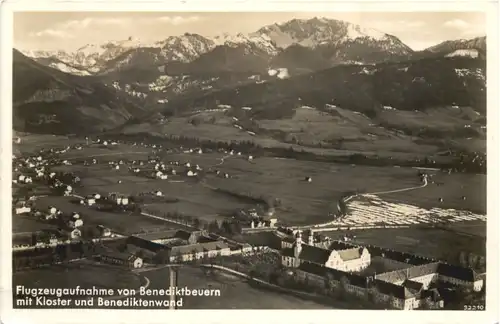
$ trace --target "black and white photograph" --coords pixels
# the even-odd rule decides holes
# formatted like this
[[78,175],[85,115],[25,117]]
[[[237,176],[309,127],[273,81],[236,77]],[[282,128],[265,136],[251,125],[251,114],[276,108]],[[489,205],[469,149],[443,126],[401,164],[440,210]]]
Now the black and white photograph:
[[11,199],[12,274],[10,292],[13,309],[210,310],[425,310],[486,311],[487,279],[497,280],[498,273],[487,272],[487,206],[487,23],[485,11],[289,12],[17,11],[12,17],[12,128]]

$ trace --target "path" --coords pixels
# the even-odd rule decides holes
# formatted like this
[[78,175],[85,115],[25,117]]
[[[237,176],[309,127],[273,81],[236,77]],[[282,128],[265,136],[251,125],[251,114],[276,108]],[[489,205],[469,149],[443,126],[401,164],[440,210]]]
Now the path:
[[399,189],[392,190],[386,191],[374,192],[370,193],[360,194],[360,196],[367,195],[379,195],[395,193],[400,192],[409,191],[418,189],[426,187],[428,184],[428,183],[427,179],[424,179],[424,183],[422,185],[418,186],[411,187]]
[[218,270],[227,272],[243,278],[249,279],[253,281],[264,285],[268,287],[275,288],[280,293],[288,293],[294,295],[308,298],[313,297],[317,297],[317,295],[309,293],[302,291],[286,288],[276,285],[260,279],[256,278],[244,273],[225,267],[217,265],[209,264],[201,264],[200,267],[216,269]]
[[[423,179],[424,183],[422,184],[423,185],[404,188],[385,191],[373,192],[354,195],[349,197],[344,200],[346,203],[351,200],[357,197],[362,196],[375,195],[379,195],[395,193],[409,191],[419,189],[426,187],[428,183],[427,179]],[[322,228],[331,225],[335,224],[338,220],[334,220],[324,223],[318,224],[308,225],[297,227],[293,227],[293,228],[302,230],[306,229],[315,228]],[[351,226],[349,227],[353,227],[355,226]]]

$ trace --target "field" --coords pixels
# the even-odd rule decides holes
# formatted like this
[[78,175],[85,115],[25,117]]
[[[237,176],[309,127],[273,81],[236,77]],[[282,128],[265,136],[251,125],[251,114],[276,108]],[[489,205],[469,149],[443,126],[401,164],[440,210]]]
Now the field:
[[[274,292],[267,290],[261,290],[250,286],[239,278],[222,273],[217,273],[212,275],[206,274],[200,269],[185,266],[179,271],[179,287],[187,287],[191,289],[220,289],[220,296],[204,297],[184,297],[184,308],[193,309],[325,309],[332,308],[313,302],[288,295]],[[151,282],[150,289],[166,288],[168,275],[168,269],[162,269],[140,273],[150,279]]]
[[342,148],[346,150],[363,151],[381,151],[406,152],[432,154],[438,150],[437,146],[427,145],[419,145],[413,142],[410,136],[402,135],[373,123],[369,118],[362,114],[342,109],[337,107],[332,108],[330,112],[323,112],[313,108],[307,107],[296,108],[293,117],[287,119],[267,120],[260,120],[258,123],[261,128],[268,130],[285,132],[287,135],[287,141],[297,141],[304,145],[316,145],[320,142],[324,144],[332,143],[337,140],[343,140]]
[[[288,147],[293,143],[294,148],[325,155],[335,155],[351,152],[396,157],[411,154],[411,158],[418,156],[431,155],[450,147],[466,149],[470,151],[485,150],[484,132],[481,128],[480,115],[470,107],[428,109],[424,112],[420,111],[402,111],[388,108],[380,111],[371,119],[363,114],[330,105],[328,111],[322,111],[306,106],[296,108],[291,116],[283,116],[277,119],[253,119],[260,129],[252,129],[256,134],[252,136],[242,125],[242,120],[233,119],[230,114],[236,110],[199,112],[186,117],[177,117],[169,118],[168,122],[153,122],[127,126],[123,131],[130,134],[146,132],[158,136],[165,134],[183,135],[188,134],[193,137],[228,142],[233,140],[244,141],[252,141],[264,147]],[[409,134],[415,134],[423,130],[443,134],[447,132],[458,134],[453,141],[446,140],[446,136],[432,137],[424,141]],[[309,147],[322,143],[324,148],[333,143],[339,144],[338,140],[342,141],[340,151],[334,149],[316,148]],[[191,123],[194,119],[198,123]]]
[[435,229],[414,227],[406,229],[382,229],[360,230],[326,232],[321,233],[336,239],[342,239],[345,234],[349,233],[356,236],[352,243],[363,245],[369,244],[393,249],[399,251],[413,253],[419,255],[435,258],[445,258],[450,255],[462,252],[460,251],[471,252],[480,255],[486,256],[486,243],[484,237],[478,237],[463,235],[458,235],[457,233],[440,229]]
[[141,281],[140,277],[128,271],[114,267],[94,265],[87,261],[83,260],[63,265],[56,265],[49,267],[13,273],[13,288],[17,285],[23,285],[28,288],[74,288],[78,286],[85,288],[91,288],[94,286],[97,288],[112,288],[116,289],[121,288],[137,288],[141,285]]
[[178,202],[170,203],[150,203],[143,206],[148,210],[153,211],[158,215],[168,212],[180,212],[184,214],[198,217],[206,220],[221,219],[225,217],[224,215],[229,215],[239,208],[251,207],[252,205],[245,201],[217,192],[198,183],[194,180],[185,176],[172,176],[167,180],[157,180],[134,175],[124,170],[113,170],[107,166],[102,166],[80,167],[87,170],[82,170],[77,166],[74,167],[76,174],[86,172],[81,181],[83,188],[77,188],[78,194],[83,195],[91,194],[96,192],[101,193],[117,192],[126,195],[136,195],[143,193],[152,192],[158,190],[162,192],[165,197],[178,199]]
[[35,232],[47,229],[57,228],[56,226],[36,220],[34,217],[25,215],[18,215],[12,214],[12,234],[16,234],[30,232]]
[[[57,167],[53,170],[75,172],[82,180],[83,188],[77,188],[77,194],[85,195],[97,192],[105,194],[111,192],[132,195],[159,190],[169,198],[177,198],[179,202],[150,204],[145,208],[159,215],[168,212],[178,212],[208,220],[225,218],[237,209],[254,207],[254,203],[212,189],[217,188],[258,197],[268,197],[281,199],[281,205],[275,214],[281,222],[293,225],[311,225],[332,221],[329,213],[335,211],[338,198],[346,192],[357,190],[370,193],[416,187],[422,184],[417,176],[417,170],[412,168],[380,167],[324,163],[275,158],[259,158],[248,162],[245,156],[225,156],[219,153],[160,153],[163,162],[179,162],[181,166],[176,166],[177,175],[170,175],[168,180],[158,180],[132,174],[125,163],[116,171],[107,162],[123,160],[146,160],[153,149],[139,146],[120,144],[102,148],[94,146],[80,150],[69,150],[60,157],[69,160],[85,157],[97,157],[99,164],[90,166],[74,165]],[[486,175],[436,173],[426,187],[404,192],[388,193],[378,196],[358,197],[349,202],[350,215],[338,224],[361,225],[384,222],[388,224],[411,224],[430,221],[430,214],[439,214],[448,219],[459,220],[485,219],[483,215],[457,215],[456,210],[466,210],[485,215]],[[224,179],[208,173],[203,183],[199,183],[194,179],[186,176],[187,168],[182,165],[188,162],[205,170],[216,169],[229,174],[230,179]],[[99,213],[98,221],[118,230],[127,226],[116,224],[117,217],[133,217],[124,215],[102,216],[107,213]],[[363,118],[355,114],[344,118]],[[152,226],[140,222],[139,228]],[[304,181],[307,176],[313,178],[311,183]],[[145,167],[152,169],[152,164]],[[419,218],[412,221],[413,216]]]
[[[257,196],[264,195],[279,198],[282,202],[282,207],[278,209],[276,214],[280,221],[296,225],[304,225],[322,223],[331,220],[328,214],[333,208],[340,196],[347,191],[360,190],[366,192],[375,192],[420,186],[421,184],[417,176],[417,170],[410,168],[356,166],[300,161],[288,159],[270,158],[260,158],[250,162],[240,158],[229,158],[218,168],[223,172],[229,173],[231,179],[223,179],[212,177],[207,178],[206,182],[213,187],[239,192],[249,192]],[[381,196],[381,199],[387,199],[394,202],[417,206],[423,208],[430,208],[436,205],[439,197],[443,197],[443,202],[438,204],[441,209],[466,209],[475,210],[485,213],[485,175],[440,174],[436,176],[436,184],[431,184],[427,187],[416,190]],[[304,181],[305,177],[312,177],[312,183]],[[463,201],[461,196],[466,196],[467,200]]]
[[49,206],[55,206],[66,213],[76,212],[81,213],[85,225],[103,225],[119,233],[126,234],[130,234],[148,231],[166,230],[168,229],[179,228],[180,226],[173,223],[165,222],[161,220],[151,218],[133,213],[113,213],[97,211],[81,205],[72,203],[71,200],[75,198],[67,197],[44,197],[37,200],[36,207],[42,209]]
[[81,139],[66,136],[46,135],[38,134],[34,135],[18,134],[16,135],[21,138],[21,144],[13,144],[13,154],[26,153],[34,153],[40,150],[42,147],[47,149],[54,148],[62,148],[69,145],[73,145],[79,143],[84,143],[85,141]]

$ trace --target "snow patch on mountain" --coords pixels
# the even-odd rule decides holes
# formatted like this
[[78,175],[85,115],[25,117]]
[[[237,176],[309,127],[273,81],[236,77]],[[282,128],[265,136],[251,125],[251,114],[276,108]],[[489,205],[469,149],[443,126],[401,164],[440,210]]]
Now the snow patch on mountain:
[[223,33],[223,34],[215,36],[213,40],[216,46],[220,46],[224,45],[233,47],[241,45],[253,45],[271,55],[277,55],[278,51],[277,47],[273,44],[270,37],[266,35],[261,35],[253,33],[246,35],[240,33],[233,35],[227,33]]
[[287,68],[278,68],[276,69],[269,69],[268,71],[268,75],[270,76],[274,76],[280,79],[284,79],[289,77],[290,76]]
[[378,31],[374,29],[364,28],[358,25],[348,24],[347,27],[347,32],[343,39],[354,40],[358,38],[367,37],[377,41],[380,41],[386,39],[387,35],[385,33]]
[[468,69],[455,69],[455,73],[460,77],[465,77],[472,76],[480,80],[485,81],[486,78],[485,77],[484,71],[481,69],[476,69],[472,70]]
[[479,53],[477,49],[458,49],[453,52],[446,55],[444,56],[447,57],[463,56],[467,57],[476,58],[479,56]]
[[49,63],[49,67],[59,70],[66,73],[82,76],[87,76],[91,75],[91,73],[85,70],[78,69],[70,66],[62,62],[54,63]]

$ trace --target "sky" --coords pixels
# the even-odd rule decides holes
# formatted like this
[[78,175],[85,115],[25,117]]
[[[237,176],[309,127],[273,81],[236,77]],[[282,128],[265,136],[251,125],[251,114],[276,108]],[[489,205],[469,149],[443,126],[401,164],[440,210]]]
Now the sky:
[[300,19],[319,18],[323,17],[342,20],[384,32],[396,36],[413,49],[420,50],[447,40],[475,38],[486,34],[486,16],[480,12],[357,12],[297,13],[275,12],[253,13],[245,12],[241,13],[173,12],[16,12],[14,16],[14,47],[21,50],[58,50],[73,51],[87,44],[101,44],[111,40],[121,40],[133,37],[145,42],[151,42],[186,33],[196,33],[208,37],[224,33],[232,34],[253,32],[266,25],[285,22],[295,18]]

